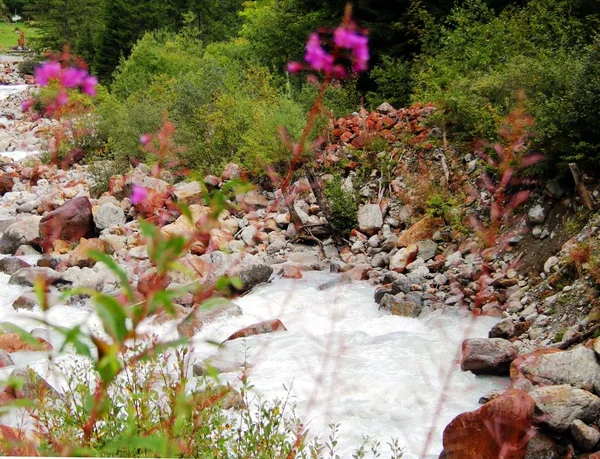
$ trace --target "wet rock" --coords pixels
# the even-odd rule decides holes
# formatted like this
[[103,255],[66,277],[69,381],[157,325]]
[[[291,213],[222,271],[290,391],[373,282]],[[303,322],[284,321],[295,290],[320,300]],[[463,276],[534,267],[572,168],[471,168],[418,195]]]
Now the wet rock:
[[13,394],[16,399],[42,400],[46,398],[58,398],[59,394],[41,377],[34,371],[28,368],[20,368],[13,371],[10,376],[12,378],[20,378],[24,384],[19,388],[12,389]]
[[493,326],[489,333],[489,338],[497,338],[510,339],[514,337],[518,337],[527,331],[531,325],[531,321],[514,321],[509,318],[498,323]]
[[390,294],[384,294],[382,300],[381,300],[379,309],[389,311],[393,315],[404,317],[415,318],[419,316],[423,310],[422,304],[406,300]]
[[30,267],[31,265],[23,260],[19,258],[15,257],[8,257],[0,259],[0,272],[9,275],[13,274],[20,269]]
[[250,290],[257,285],[268,282],[273,272],[273,268],[264,264],[256,264],[250,265],[243,266],[237,274],[243,285],[244,291]]
[[0,350],[5,351],[11,354],[15,352],[26,351],[47,351],[52,350],[51,344],[41,338],[36,338],[40,345],[36,345],[32,343],[26,342],[23,339],[18,333],[4,333],[0,335]]
[[413,225],[399,236],[397,243],[397,248],[406,247],[424,240],[431,239],[435,232],[444,225],[444,221],[440,218],[424,217]]
[[124,225],[126,221],[125,213],[122,208],[113,203],[110,202],[102,204],[93,210],[93,218],[96,228],[101,231],[101,230]]
[[79,197],[69,201],[62,206],[44,216],[39,223],[39,232],[42,243],[42,248],[46,251],[50,250],[53,246],[54,241],[59,240],[76,242],[83,238],[89,238],[94,235],[95,229],[93,220],[91,203],[87,197]]
[[571,425],[571,433],[577,446],[580,450],[588,452],[594,450],[600,439],[600,432],[592,427],[587,425],[580,420],[574,420]]
[[201,307],[197,307],[180,322],[177,326],[177,330],[180,336],[191,338],[206,324],[227,316],[237,316],[242,315],[242,309],[234,303],[225,301],[209,308]]
[[39,303],[37,296],[34,292],[28,292],[23,294],[18,298],[14,301],[12,306],[15,310],[22,309],[29,310],[33,310]]
[[21,269],[13,274],[9,280],[9,284],[33,287],[37,278],[43,278],[48,285],[53,285],[59,282],[61,278],[61,274],[50,268],[40,267],[30,267]]
[[542,354],[532,354],[528,357],[523,355],[523,361],[514,369],[524,376],[535,384],[551,384],[555,385],[570,384],[571,386],[600,394],[600,368],[594,351],[583,346],[579,346],[573,349],[566,351]]
[[526,453],[524,459],[560,459],[557,449],[556,442],[551,438],[537,431],[532,438],[528,441]]
[[476,374],[509,375],[510,363],[518,356],[518,350],[513,344],[506,340],[498,338],[492,338],[490,339],[468,339],[463,341],[461,367],[462,371],[471,371]]
[[567,432],[570,428],[573,421],[580,420],[586,423],[591,423],[596,421],[600,412],[600,398],[584,390],[575,388],[568,385],[556,385],[537,388],[529,393],[535,402],[536,410],[536,422],[541,425],[557,432]]
[[17,249],[22,245],[30,245],[39,238],[39,223],[42,217],[36,216],[32,216],[12,224],[5,231],[0,239],[0,253],[14,254]]
[[250,326],[242,329],[229,336],[225,341],[229,341],[241,338],[244,338],[257,335],[277,332],[284,331],[288,331],[284,325],[278,318],[274,320],[269,320],[257,323]]
[[367,204],[360,207],[358,211],[358,222],[360,231],[368,235],[372,235],[378,232],[383,225],[383,217],[379,205],[375,204]]
[[0,350],[0,368],[2,368],[14,365],[14,363],[10,355],[7,351],[4,350]]
[[475,459],[504,457],[506,459],[520,459],[524,457],[527,444],[526,440],[532,422],[534,411],[534,403],[530,396],[523,391],[512,389],[474,411],[460,414],[446,427],[443,434],[444,459]]

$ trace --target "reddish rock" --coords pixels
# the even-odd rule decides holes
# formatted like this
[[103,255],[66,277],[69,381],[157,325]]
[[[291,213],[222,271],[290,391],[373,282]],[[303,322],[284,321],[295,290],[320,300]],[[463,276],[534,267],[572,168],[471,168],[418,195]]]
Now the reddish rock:
[[5,173],[1,175],[0,176],[0,195],[2,195],[13,190],[14,182],[13,180],[14,174]]
[[435,232],[444,225],[444,221],[440,218],[424,217],[413,225],[399,236],[397,244],[397,247],[406,247],[412,244],[418,243],[420,241],[432,238]]
[[241,170],[240,166],[234,163],[228,163],[225,167],[222,176],[222,181],[226,181],[238,178],[241,176]]
[[221,180],[217,177],[213,175],[206,175],[203,181],[205,185],[209,187],[216,188],[220,187],[221,185]]
[[347,143],[348,142],[353,138],[353,134],[351,132],[347,131],[340,136],[340,140]]
[[283,278],[290,279],[302,279],[303,275],[301,270],[298,266],[292,265],[284,265],[282,275]]
[[45,252],[51,249],[55,240],[60,239],[67,241],[78,241],[82,238],[88,238],[94,235],[95,228],[93,220],[91,203],[87,197],[80,197],[71,200],[60,207],[44,216],[40,222],[39,227],[42,248]]
[[476,410],[458,415],[445,429],[443,435],[443,441],[444,451],[441,456],[447,459],[477,459],[488,458],[521,459],[525,458],[528,436],[529,438],[534,412],[534,401],[528,394],[519,390],[513,389],[508,391]]
[[274,320],[269,320],[258,323],[242,329],[229,336],[226,341],[234,340],[239,338],[243,338],[256,335],[263,334],[271,333],[281,331],[288,331],[284,325],[278,318]]
[[36,346],[25,342],[21,336],[17,333],[6,333],[0,335],[0,349],[10,353],[22,351],[45,351],[52,350],[51,344],[41,338],[36,338],[40,345]]

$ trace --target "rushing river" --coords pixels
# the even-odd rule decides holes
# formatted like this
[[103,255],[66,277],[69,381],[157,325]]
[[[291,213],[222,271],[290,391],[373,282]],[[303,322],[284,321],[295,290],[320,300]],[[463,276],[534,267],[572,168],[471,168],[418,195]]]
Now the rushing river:
[[[0,151],[0,156],[11,158],[12,160],[19,161],[40,152],[38,150],[25,148],[25,145],[17,148],[11,148],[10,151]],[[10,96],[24,91],[30,86],[26,85],[0,85],[0,104]],[[16,120],[7,118],[6,113],[0,113],[0,125],[3,125],[8,132],[16,126]],[[1,136],[4,133],[0,133]]]
[[[485,337],[494,320],[482,317],[475,322],[456,313],[439,311],[423,319],[412,319],[393,316],[379,310],[373,299],[374,288],[364,281],[320,291],[317,286],[333,279],[333,274],[306,272],[302,280],[278,279],[235,301],[243,310],[243,316],[223,318],[204,327],[194,339],[194,357],[199,361],[211,356],[216,367],[228,369],[234,367],[245,359],[251,365],[250,380],[258,394],[268,398],[285,398],[289,389],[298,414],[308,422],[312,433],[327,435],[329,422],[340,422],[340,454],[347,458],[365,434],[380,440],[384,448],[390,438],[395,438],[410,451],[405,458],[417,458],[435,418],[436,426],[429,457],[437,457],[441,449],[441,434],[445,425],[458,413],[476,408],[481,395],[504,384],[499,378],[484,378],[461,372],[456,360],[458,349],[468,327],[472,337]],[[35,312],[13,310],[11,303],[26,289],[7,285],[8,276],[0,275],[0,313],[3,319],[29,329],[36,327]],[[220,342],[238,329],[257,322],[278,317],[289,331],[231,341],[219,350],[209,342]],[[89,312],[75,307],[60,306],[51,310],[49,320],[62,326],[96,322]],[[46,353],[22,353],[13,355],[16,364],[29,364],[57,387],[61,383],[47,373]],[[149,330],[165,339],[176,338],[175,322],[170,322]],[[447,400],[436,418],[436,407],[444,385],[444,376],[449,369],[454,373],[450,387],[444,392]],[[224,370],[222,381],[237,384],[240,371]],[[58,336],[48,336],[55,346],[60,345]],[[0,376],[4,376],[10,369],[4,369]]]

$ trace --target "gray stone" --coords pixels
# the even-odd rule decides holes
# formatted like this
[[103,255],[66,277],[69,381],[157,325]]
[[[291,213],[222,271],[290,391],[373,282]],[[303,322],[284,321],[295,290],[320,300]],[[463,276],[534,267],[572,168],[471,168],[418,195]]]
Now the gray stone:
[[568,385],[556,385],[536,388],[529,393],[536,405],[536,419],[539,424],[552,430],[558,432],[567,432],[570,428],[573,421],[580,420],[586,423],[591,423],[596,421],[600,412],[600,398],[585,390],[574,388]]
[[42,267],[30,267],[21,269],[12,275],[9,280],[9,284],[13,285],[30,286],[30,287],[34,286],[35,282],[38,277],[44,278],[49,285],[53,285],[57,283],[61,280],[61,274],[50,268]]
[[522,373],[529,379],[539,384],[551,384],[555,385],[566,384],[570,384],[571,386],[600,394],[600,368],[594,351],[583,346],[579,346],[571,350],[549,354],[543,354],[538,356],[530,361],[525,361],[520,367]]
[[539,432],[536,432],[533,437],[529,440],[524,459],[560,459],[555,441],[546,435]]
[[22,245],[17,248],[17,249],[15,253],[15,256],[29,256],[31,255],[36,256],[40,256],[41,254],[39,251],[32,247],[28,245]]
[[17,249],[22,245],[29,245],[39,237],[39,223],[42,217],[38,216],[32,216],[12,224],[5,231],[0,239],[0,253],[14,254]]
[[243,266],[237,274],[241,281],[244,287],[245,292],[246,291],[251,289],[257,285],[263,283],[268,282],[270,278],[273,273],[273,268],[267,265],[263,264],[255,264]]
[[518,356],[518,350],[513,344],[506,340],[498,338],[492,338],[490,339],[468,339],[463,341],[462,350],[461,369],[464,371],[471,371],[476,374],[508,375],[511,362]]
[[417,243],[419,250],[418,257],[426,261],[433,258],[437,254],[438,244],[432,240],[424,240]]
[[366,234],[371,235],[376,233],[383,225],[383,216],[379,205],[375,204],[367,204],[360,207],[358,213],[358,219],[359,227],[360,231]]
[[0,350],[0,368],[4,368],[5,367],[14,365],[14,363],[10,355],[7,351],[3,350]]
[[389,294],[384,294],[384,295],[381,301],[379,309],[382,309],[391,312],[392,315],[415,318],[419,316],[423,310],[423,306],[419,304],[401,299],[396,296]]
[[62,273],[62,281],[70,283],[75,287],[85,287],[100,291],[103,289],[104,279],[102,275],[89,268],[71,267]]
[[20,269],[30,267],[31,265],[23,260],[19,258],[15,257],[8,257],[0,259],[0,272],[9,275],[13,274]]
[[390,257],[388,253],[382,252],[381,252],[377,254],[371,259],[371,266],[375,268],[384,268],[388,266]]
[[20,309],[32,310],[39,304],[37,296],[34,292],[28,292],[23,294],[13,302],[12,308],[16,310]]
[[532,223],[536,223],[538,224],[543,223],[546,217],[546,213],[544,208],[542,205],[538,204],[530,208],[528,215],[529,221]]
[[125,224],[126,219],[124,211],[118,206],[112,203],[106,203],[99,206],[93,214],[93,219],[96,226],[99,230],[103,230],[117,226],[121,226]]
[[594,450],[596,445],[600,440],[600,432],[592,427],[589,426],[580,420],[574,420],[571,425],[571,433],[579,449],[583,451],[590,451]]

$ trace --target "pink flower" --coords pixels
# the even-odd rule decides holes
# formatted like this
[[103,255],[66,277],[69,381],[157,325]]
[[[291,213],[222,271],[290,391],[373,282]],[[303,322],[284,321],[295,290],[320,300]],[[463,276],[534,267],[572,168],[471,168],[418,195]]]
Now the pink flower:
[[296,73],[302,70],[303,70],[304,67],[302,63],[298,62],[289,62],[287,65],[287,71],[290,73]]
[[368,39],[367,37],[343,26],[335,29],[334,34],[334,42],[336,46],[351,50],[352,54],[353,69],[358,72],[366,70],[369,58]]
[[87,76],[87,72],[83,69],[73,68],[68,68],[63,70],[60,78],[61,80],[61,86],[68,88],[74,88],[83,85],[85,80]]
[[306,48],[305,60],[315,70],[329,72],[333,69],[334,57],[326,52],[322,47],[318,33],[312,33],[309,37]]
[[132,188],[131,196],[130,198],[131,202],[135,205],[137,205],[141,203],[147,198],[148,194],[148,192],[146,188],[136,184],[134,184]]
[[96,87],[98,83],[98,81],[96,77],[92,76],[87,76],[84,81],[82,85],[82,91],[86,94],[92,97],[96,96]]
[[45,63],[35,69],[35,79],[38,84],[42,86],[46,86],[50,80],[57,79],[61,76],[61,68],[60,63],[54,61]]
[[151,140],[150,136],[148,134],[144,134],[140,136],[139,141],[142,146],[145,146],[149,144]]

